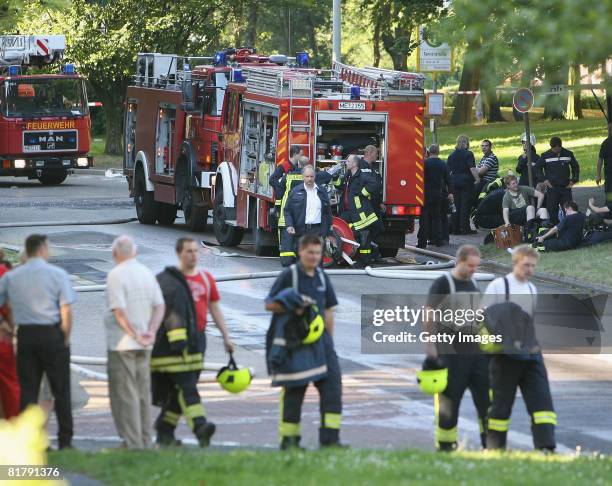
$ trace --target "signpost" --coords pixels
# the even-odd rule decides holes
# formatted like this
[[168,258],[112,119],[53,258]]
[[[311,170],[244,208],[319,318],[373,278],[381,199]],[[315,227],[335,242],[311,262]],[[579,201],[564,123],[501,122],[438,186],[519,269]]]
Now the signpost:
[[515,93],[513,97],[513,106],[518,112],[523,113],[525,124],[525,132],[526,142],[528,145],[526,148],[526,152],[528,171],[528,178],[530,187],[533,187],[532,153],[531,146],[531,138],[528,112],[532,109],[534,102],[534,94],[529,88],[519,88]]
[[[448,44],[437,41],[431,31],[424,25],[419,28],[419,40],[417,48],[417,71],[422,72],[431,72],[433,81],[433,94],[437,96],[437,73],[442,72],[450,72],[452,69],[452,49]],[[440,116],[444,113],[437,114],[427,113],[432,116],[431,121],[431,129],[433,137],[433,143],[437,143],[436,122],[436,116]],[[428,105],[431,103],[428,98]]]

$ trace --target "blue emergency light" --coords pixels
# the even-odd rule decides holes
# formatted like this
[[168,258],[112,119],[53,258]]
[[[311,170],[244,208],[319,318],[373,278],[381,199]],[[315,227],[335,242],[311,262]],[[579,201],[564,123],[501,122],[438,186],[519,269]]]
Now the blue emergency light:
[[8,69],[8,72],[9,76],[16,76],[20,74],[20,66],[18,65],[10,65]]
[[232,72],[232,81],[238,83],[244,82],[244,79],[242,69],[236,68],[234,68]]
[[360,100],[360,86],[351,86],[350,93],[350,99],[353,100]]
[[75,68],[74,64],[70,63],[68,63],[64,65],[62,69],[63,74],[75,74],[76,71]]
[[220,66],[220,65],[224,66],[227,65],[227,56],[225,52],[223,51],[218,51],[214,56],[213,60],[213,64],[216,66]]
[[309,54],[306,52],[297,52],[295,58],[296,56],[296,63],[299,68],[308,68],[309,64]]

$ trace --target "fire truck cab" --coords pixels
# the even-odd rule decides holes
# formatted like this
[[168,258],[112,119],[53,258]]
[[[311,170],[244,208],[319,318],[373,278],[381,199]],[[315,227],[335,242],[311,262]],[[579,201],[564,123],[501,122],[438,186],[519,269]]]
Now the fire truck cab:
[[63,182],[71,169],[87,168],[93,166],[93,158],[89,156],[91,127],[85,83],[85,79],[77,74],[72,64],[65,64],[60,74],[47,74],[25,75],[28,67],[46,65],[62,59],[65,48],[65,37],[61,35],[48,36],[32,35],[7,35],[0,38],[0,175],[35,178],[44,184],[59,184]]
[[172,54],[138,53],[136,71],[132,84],[127,90],[124,132],[124,174],[127,178],[139,221],[144,224],[173,224],[178,209],[182,209],[187,226],[191,231],[202,231],[207,225],[208,211],[212,206],[211,191],[221,158],[220,151],[220,135],[221,114],[226,88],[231,79],[240,75],[240,64],[268,65],[270,58],[256,55],[254,49],[241,48],[221,50],[212,57],[183,57]]
[[[422,75],[374,68],[355,68],[335,62],[331,71],[280,66],[266,68],[246,67],[242,69],[242,80],[228,83],[222,113],[221,135],[223,148],[213,185],[214,193],[213,228],[220,245],[230,246],[239,244],[246,229],[252,230],[255,252],[260,255],[273,253],[277,247],[277,233],[268,218],[275,199],[268,180],[276,166],[285,162],[291,145],[300,145],[317,170],[323,170],[370,144],[379,149],[379,160],[374,164],[383,179],[384,233],[377,241],[382,256],[394,256],[405,244],[405,233],[413,230],[414,217],[419,215],[423,201],[423,114],[424,96]],[[333,204],[338,202],[338,195],[331,183],[327,189]]]

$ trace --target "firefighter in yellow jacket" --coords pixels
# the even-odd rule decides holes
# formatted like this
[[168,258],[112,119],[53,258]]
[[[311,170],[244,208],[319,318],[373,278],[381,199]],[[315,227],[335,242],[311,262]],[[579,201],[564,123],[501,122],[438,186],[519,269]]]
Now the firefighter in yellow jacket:
[[196,311],[190,287],[181,271],[175,267],[168,267],[157,276],[166,304],[166,313],[156,336],[151,358],[153,404],[162,408],[155,424],[158,444],[164,446],[181,444],[173,435],[181,415],[185,416],[188,425],[198,439],[200,446],[207,447],[216,428],[214,423],[207,420],[197,387],[199,375],[203,367],[203,355],[205,348],[205,334],[197,331]]

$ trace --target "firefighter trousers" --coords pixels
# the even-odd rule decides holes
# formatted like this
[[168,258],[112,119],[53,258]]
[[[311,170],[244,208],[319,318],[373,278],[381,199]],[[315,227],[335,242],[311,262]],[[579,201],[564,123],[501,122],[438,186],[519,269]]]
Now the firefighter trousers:
[[546,369],[541,354],[530,360],[515,359],[505,355],[496,355],[491,358],[489,377],[492,395],[488,418],[487,449],[502,449],[506,448],[507,434],[510,423],[510,418],[517,388],[520,388],[527,410],[531,417],[531,427],[534,445],[536,449],[555,450],[555,428],[557,421],[553,406]]
[[205,411],[197,387],[200,371],[187,371],[172,373],[153,373],[152,383],[154,388],[164,387],[167,391],[166,399],[161,408],[160,413],[155,423],[155,427],[159,435],[172,437],[182,414],[184,416],[190,429],[195,432],[197,428],[206,423]]
[[559,205],[562,209],[564,203],[572,200],[572,189],[565,187],[552,187],[547,189],[546,194],[546,207],[549,214],[550,220],[553,225],[557,225],[559,222]]
[[486,433],[487,415],[489,404],[489,356],[482,354],[455,354],[441,356],[441,360],[448,369],[448,384],[444,392],[434,395],[435,421],[435,444],[437,449],[443,451],[456,450],[458,434],[457,427],[461,402],[465,391],[469,388],[478,416],[482,448],[486,447]]
[[358,242],[360,244],[358,252],[359,258],[359,262],[363,265],[368,265],[372,260],[373,241],[379,236],[382,231],[382,226],[379,220],[360,230],[354,230],[355,235]]
[[292,235],[287,232],[286,227],[278,227],[279,235],[279,252],[281,264],[283,267],[287,267],[296,262],[296,238]]
[[[319,441],[321,445],[329,445],[338,444],[341,420],[342,404],[342,393],[341,372],[337,356],[333,347],[332,338],[325,332],[322,339],[326,339],[326,354],[328,373],[327,377],[314,383],[318,391],[320,399],[320,411],[321,419],[319,433]],[[301,437],[301,410],[308,385],[293,387],[285,387],[281,388],[279,433],[281,441],[285,437]]]

